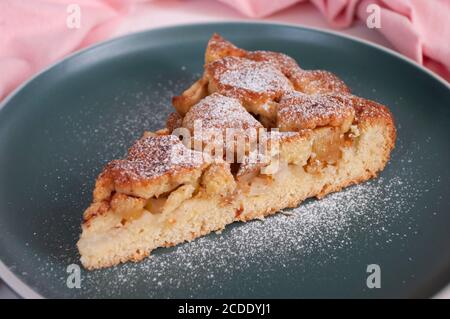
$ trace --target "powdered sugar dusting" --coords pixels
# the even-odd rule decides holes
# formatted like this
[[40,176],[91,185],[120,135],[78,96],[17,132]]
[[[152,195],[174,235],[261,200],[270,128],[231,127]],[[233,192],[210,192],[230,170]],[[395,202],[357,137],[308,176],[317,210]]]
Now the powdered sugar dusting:
[[[362,246],[379,246],[388,247],[391,242],[399,240],[406,240],[407,234],[391,232],[389,228],[398,223],[410,224],[409,229],[417,227],[408,217],[412,199],[420,196],[424,185],[412,184],[400,175],[387,179],[381,178],[334,193],[321,200],[309,200],[296,209],[286,210],[265,220],[234,224],[218,235],[213,234],[170,249],[159,249],[149,258],[138,264],[129,263],[115,268],[86,273],[83,275],[103,292],[114,296],[119,295],[124,286],[128,293],[136,287],[148,286],[147,297],[210,297],[211,291],[215,297],[237,296],[255,293],[264,296],[264,292],[255,290],[260,282],[267,286],[274,275],[274,271],[284,268],[285,276],[292,274],[308,276],[309,263],[318,268],[334,263],[339,258],[357,245],[355,233],[368,234]],[[243,284],[231,291],[226,289],[228,281],[235,281],[242,273],[255,277],[256,282]],[[112,282],[105,283],[104,278],[115,278]],[[101,284],[107,284],[109,288],[105,289]],[[178,296],[177,290],[184,292]],[[291,266],[298,262],[298,267]],[[95,291],[89,293],[96,295]]]
[[[335,193],[321,200],[311,200],[297,208],[261,221],[256,221],[236,225],[218,235],[207,236],[166,251],[160,250],[153,256],[138,264],[127,264],[119,267],[85,274],[93,282],[103,282],[103,278],[116,278],[110,285],[114,296],[125,286],[128,291],[135,285],[141,285],[143,277],[149,287],[147,297],[174,297],[176,288],[192,293],[189,297],[196,296],[206,296],[201,292],[214,288],[217,296],[227,295],[227,291],[221,291],[223,285],[230,280],[235,280],[239,273],[258,272],[261,280],[269,280],[273,269],[285,266],[286,271],[302,271],[302,267],[294,268],[285,265],[295,263],[309,263],[308,259],[319,254],[322,259],[313,261],[324,264],[332,263],[340,251],[345,251],[355,244],[351,234],[357,226],[358,231],[375,234],[370,238],[375,244],[386,245],[390,242],[376,242],[387,235],[388,241],[403,234],[388,233],[389,224],[398,219],[400,214],[407,214],[408,197],[400,196],[400,193],[418,197],[420,191],[412,187],[399,178],[388,180],[381,178],[367,184],[359,185],[339,193]],[[252,287],[241,287],[251,291]],[[234,291],[238,295],[244,292]]]
[[296,61],[291,57],[285,54],[276,52],[261,50],[263,51],[251,51],[247,52],[247,57],[252,60],[257,61],[265,61],[269,62],[273,64],[289,78],[292,79],[296,77],[300,76],[303,71],[298,65]]
[[[64,163],[64,170],[57,167],[51,172],[44,172],[44,178],[61,180],[61,189],[56,192],[52,192],[52,201],[56,203],[62,200],[71,202],[73,206],[78,206],[80,212],[85,209],[86,203],[81,204],[78,196],[84,196],[86,202],[90,201],[95,179],[109,161],[125,157],[130,146],[147,131],[155,131],[163,127],[169,113],[173,111],[171,104],[171,98],[184,90],[188,84],[197,79],[201,74],[187,74],[181,73],[176,81],[163,77],[149,84],[143,84],[139,81],[128,83],[130,89],[118,92],[105,107],[99,101],[81,96],[78,111],[80,115],[73,117],[69,114],[62,115],[59,120],[65,130],[72,133],[73,138],[76,142],[76,148],[85,150],[81,154],[67,151],[55,154],[58,158],[58,163]],[[67,187],[75,180],[80,180],[81,186],[76,188],[79,193],[68,192]],[[56,137],[44,131],[50,145]],[[87,119],[80,122],[79,117]],[[77,176],[72,176],[73,172],[77,172]],[[46,184],[41,187],[47,189]],[[92,154],[88,157],[84,154]]]
[[352,106],[350,97],[334,95],[308,95],[297,92],[288,92],[281,99],[278,109],[278,120],[280,125],[294,126],[298,128],[314,128],[317,126],[322,126],[329,125],[338,126],[347,118],[352,118],[354,111]]
[[292,90],[292,89],[288,80],[272,63],[266,62],[257,62],[246,59],[233,57],[228,57],[214,63],[223,63],[224,70],[218,69],[217,71],[222,72],[218,77],[220,84],[259,93],[270,93],[274,92]]
[[190,129],[194,129],[194,123],[197,119],[201,121],[202,127],[207,128],[214,128],[223,129],[223,131],[228,128],[240,129],[255,128],[263,127],[240,103],[237,99],[215,93],[206,97],[192,107],[186,115],[183,121],[184,126]]
[[183,168],[193,168],[202,166],[202,157],[200,153],[191,150],[185,147],[177,137],[173,135],[166,135],[164,136],[146,136],[137,141],[130,149],[127,159],[114,161],[109,164],[108,168],[118,180],[129,181],[127,180],[138,181],[152,179],[159,177],[165,174],[173,174]]

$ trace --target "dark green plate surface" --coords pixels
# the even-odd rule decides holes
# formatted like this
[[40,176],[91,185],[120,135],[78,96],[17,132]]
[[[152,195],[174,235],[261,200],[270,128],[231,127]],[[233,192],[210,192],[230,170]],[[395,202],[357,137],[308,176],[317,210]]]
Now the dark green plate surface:
[[[414,64],[388,51],[351,39],[319,31],[283,25],[231,23],[181,26],[138,33],[98,45],[68,58],[35,77],[3,103],[0,113],[0,251],[2,276],[14,288],[26,296],[33,296],[33,292],[45,297],[375,297],[429,297],[450,280],[450,183],[449,179],[450,91],[446,84]],[[161,128],[170,109],[170,98],[188,86],[202,70],[204,47],[214,31],[247,49],[264,49],[284,52],[294,57],[305,69],[320,68],[334,71],[347,82],[356,94],[379,101],[391,107],[398,126],[398,142],[389,165],[376,180],[327,197],[323,201],[309,200],[290,216],[280,214],[265,221],[232,225],[220,235],[213,234],[197,241],[169,249],[159,249],[146,261],[93,272],[81,271],[81,289],[71,289],[66,286],[67,266],[79,260],[75,245],[79,235],[82,212],[90,202],[94,179],[106,162],[122,155],[142,131]],[[369,289],[366,284],[368,264],[378,264],[381,269],[381,289]]]

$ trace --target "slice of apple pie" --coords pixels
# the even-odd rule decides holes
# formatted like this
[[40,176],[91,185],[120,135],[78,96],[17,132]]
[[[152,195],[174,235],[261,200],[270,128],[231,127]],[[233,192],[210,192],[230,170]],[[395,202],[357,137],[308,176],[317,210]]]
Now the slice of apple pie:
[[92,205],[84,212],[81,237],[78,244],[82,264],[89,269],[107,267],[128,261],[138,261],[149,255],[154,248],[172,246],[222,229],[232,222],[263,218],[284,208],[296,206],[308,197],[322,197],[349,185],[362,182],[375,176],[386,165],[395,142],[396,134],[392,115],[385,106],[353,95],[343,81],[328,71],[304,70],[290,57],[280,53],[264,51],[245,51],[224,40],[218,35],[214,35],[207,45],[205,69],[201,78],[179,96],[173,98],[174,111],[167,120],[166,128],[153,133],[148,132],[131,147],[126,158],[110,162],[96,180]]

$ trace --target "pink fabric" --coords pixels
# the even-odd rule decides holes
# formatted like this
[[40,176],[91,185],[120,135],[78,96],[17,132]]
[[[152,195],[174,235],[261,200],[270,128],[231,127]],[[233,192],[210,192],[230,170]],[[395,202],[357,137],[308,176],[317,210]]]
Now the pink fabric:
[[[0,100],[27,78],[51,63],[75,50],[103,39],[109,35],[127,11],[131,2],[127,0],[22,0],[0,0]],[[81,15],[81,29],[68,29],[66,22],[68,4],[76,3],[82,8]]]
[[[378,4],[381,9],[381,26],[379,30],[393,45],[397,50],[417,62],[426,66],[446,79],[450,82],[450,0],[316,0],[310,0],[325,16],[331,25],[338,28],[349,27],[356,17],[366,22],[368,15],[366,11],[368,4]],[[286,8],[297,2],[303,2],[309,0],[285,0],[281,1],[263,0],[219,0],[233,7],[251,17],[260,18]]]
[[[129,11],[133,4],[140,1],[144,2],[148,0],[0,0],[0,100],[22,82],[47,65],[82,47],[109,37]],[[309,1],[315,5],[333,27],[342,28],[348,27],[356,19],[366,20],[368,14],[366,10],[368,4],[375,3],[381,7],[381,32],[393,45],[400,52],[431,69],[450,81],[450,0],[276,0],[218,0],[233,7],[244,15],[254,18],[262,18],[300,2]],[[81,29],[71,29],[66,26],[67,6],[73,3],[78,4],[82,9]],[[160,6],[164,7],[164,0],[160,0]],[[174,5],[173,0],[167,7]]]

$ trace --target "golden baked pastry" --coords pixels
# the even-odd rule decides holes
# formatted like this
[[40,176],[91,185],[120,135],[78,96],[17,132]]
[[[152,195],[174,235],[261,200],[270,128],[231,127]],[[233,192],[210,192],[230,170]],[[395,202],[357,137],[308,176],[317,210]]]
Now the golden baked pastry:
[[262,51],[250,52],[239,48],[214,34],[206,49],[204,75],[180,96],[172,98],[175,111],[167,119],[166,128],[154,133],[148,132],[131,147],[126,158],[110,162],[96,180],[92,205],[84,212],[81,236],[78,245],[82,264],[89,269],[107,267],[128,261],[138,261],[149,255],[154,248],[172,246],[222,229],[232,222],[263,218],[284,208],[296,206],[308,197],[322,197],[349,185],[362,182],[373,177],[385,167],[395,143],[396,132],[392,115],[385,106],[351,94],[349,88],[335,75],[326,71],[301,69],[293,59],[281,53]]
[[249,52],[238,48],[215,33],[208,43],[205,58],[205,71],[201,79],[196,82],[180,96],[174,97],[172,102],[179,114],[183,115],[196,103],[207,95],[215,92],[240,99],[243,104],[249,111],[265,115],[271,107],[270,102],[278,100],[284,92],[294,90],[308,94],[341,93],[350,93],[350,89],[337,76],[330,72],[321,70],[304,70],[300,68],[293,58],[281,53],[265,51],[257,51]]

